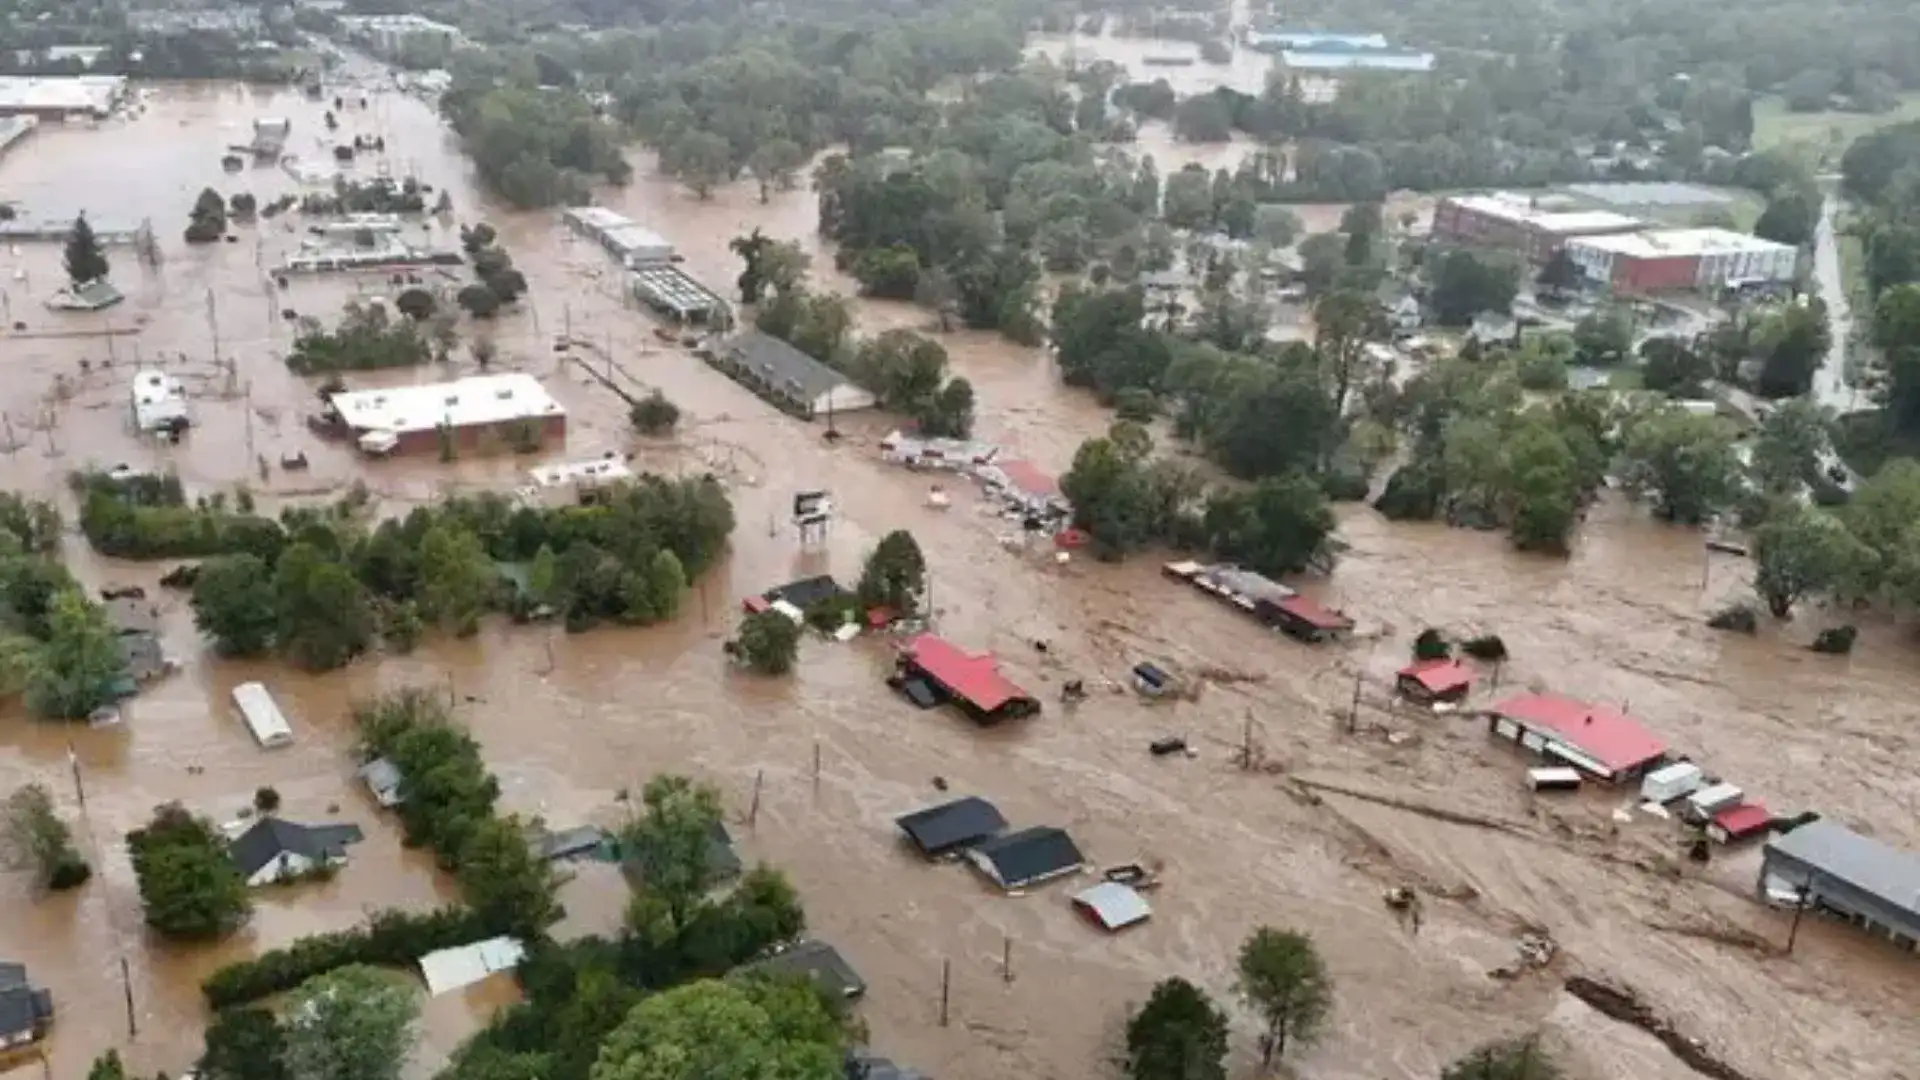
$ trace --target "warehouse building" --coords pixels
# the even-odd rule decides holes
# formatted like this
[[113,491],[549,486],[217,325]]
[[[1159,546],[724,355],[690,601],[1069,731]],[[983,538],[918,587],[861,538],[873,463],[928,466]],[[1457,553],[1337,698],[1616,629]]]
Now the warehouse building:
[[1912,950],[1920,940],[1920,857],[1862,835],[1832,821],[1818,819],[1769,841],[1764,850],[1757,888],[1763,898],[1791,897],[1795,902],[1838,915]]
[[563,212],[563,221],[577,234],[592,239],[628,269],[667,263],[675,258],[674,246],[658,234],[622,215],[602,207],[570,207]]
[[804,419],[875,408],[875,396],[828,366],[782,340],[752,329],[736,335],[706,352],[708,362],[765,399]]
[[1619,294],[1638,295],[1680,291],[1715,292],[1726,288],[1789,282],[1796,278],[1799,254],[1797,248],[1725,229],[1700,228],[1645,231],[1633,234],[1583,237],[1567,241],[1568,254],[1590,280],[1603,284]]
[[1435,241],[1510,251],[1542,264],[1567,243],[1577,238],[1628,233],[1645,227],[1642,220],[1612,211],[1588,211],[1568,209],[1564,199],[1534,197],[1508,192],[1443,197],[1436,205],[1431,235]]
[[333,418],[354,436],[363,450],[377,455],[427,453],[443,450],[533,449],[566,439],[566,412],[534,377],[523,372],[472,377],[444,383],[338,393],[328,399]]
[[127,80],[120,76],[10,77],[0,77],[0,116],[32,116],[44,121],[64,120],[70,117],[106,118],[121,104],[126,94]]

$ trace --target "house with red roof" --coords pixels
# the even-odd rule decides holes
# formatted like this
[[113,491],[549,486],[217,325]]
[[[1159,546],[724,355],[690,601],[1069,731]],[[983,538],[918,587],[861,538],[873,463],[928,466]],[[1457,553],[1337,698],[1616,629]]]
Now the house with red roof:
[[1706,830],[1710,839],[1722,845],[1730,844],[1766,832],[1772,826],[1773,816],[1762,803],[1742,803],[1722,810],[1712,816]]
[[1414,661],[1398,671],[1396,685],[1400,694],[1417,703],[1457,702],[1465,698],[1472,687],[1476,674],[1473,669],[1461,661],[1449,657]]
[[1273,626],[1288,635],[1302,641],[1315,643],[1334,639],[1352,631],[1354,622],[1342,613],[1324,606],[1304,595],[1297,594],[1280,599],[1262,610],[1261,615]]
[[1003,719],[1023,717],[1040,712],[1038,700],[1000,673],[996,660],[991,653],[970,653],[935,634],[919,634],[900,647],[896,679],[922,681],[959,707],[978,723],[991,724]]
[[1488,711],[1490,732],[1541,754],[1557,758],[1603,780],[1616,781],[1637,777],[1664,760],[1668,746],[1633,718],[1610,706],[1590,704],[1552,694],[1529,694],[1502,701]]

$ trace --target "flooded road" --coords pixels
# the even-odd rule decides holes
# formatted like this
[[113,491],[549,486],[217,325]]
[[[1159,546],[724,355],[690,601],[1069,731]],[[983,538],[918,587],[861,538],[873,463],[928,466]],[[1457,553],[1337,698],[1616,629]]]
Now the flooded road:
[[[1753,853],[1690,866],[1664,824],[1613,821],[1618,794],[1535,802],[1521,791],[1522,760],[1472,722],[1395,710],[1386,689],[1421,627],[1502,634],[1516,653],[1499,681],[1628,705],[1662,735],[1783,812],[1811,808],[1920,848],[1911,704],[1920,689],[1909,632],[1870,626],[1848,659],[1806,652],[1817,615],[1753,639],[1713,634],[1701,619],[1745,587],[1739,562],[1704,562],[1697,535],[1655,526],[1624,504],[1599,508],[1567,562],[1519,557],[1498,537],[1344,514],[1351,554],[1310,592],[1347,608],[1377,640],[1315,650],[1271,636],[1159,575],[1152,556],[1112,567],[1008,548],[1009,527],[966,495],[945,511],[925,507],[926,480],[878,462],[884,417],[861,418],[835,446],[652,334],[650,321],[623,306],[606,257],[567,236],[551,213],[504,214],[475,195],[469,170],[423,103],[388,93],[347,114],[342,132],[384,135],[391,169],[452,190],[458,221],[491,220],[533,286],[524,310],[483,331],[501,344],[501,364],[537,373],[573,413],[565,459],[624,449],[655,471],[717,471],[730,483],[740,524],[731,550],[669,626],[568,636],[508,626],[320,677],[215,660],[200,648],[183,598],[160,592],[169,645],[186,670],[135,700],[123,727],[96,731],[0,719],[0,786],[41,778],[79,821],[99,873],[75,898],[33,899],[17,874],[4,879],[13,918],[6,951],[55,992],[61,1016],[48,1050],[55,1080],[78,1080],[96,1052],[118,1045],[134,1069],[180,1071],[198,1047],[200,977],[230,958],[358,921],[376,905],[426,905],[453,893],[349,781],[349,700],[410,682],[448,686],[503,784],[505,806],[563,825],[618,822],[616,795],[667,769],[719,784],[745,851],[792,874],[817,933],[836,942],[872,986],[863,1012],[882,1051],[943,1078],[1107,1076],[1127,1009],[1166,973],[1192,977],[1226,999],[1237,943],[1261,922],[1312,932],[1339,985],[1327,1039],[1293,1059],[1298,1075],[1334,1080],[1428,1077],[1475,1042],[1543,1023],[1585,1076],[1615,1080],[1688,1076],[1656,1046],[1560,995],[1559,979],[1578,970],[1625,981],[1756,1078],[1913,1078],[1920,1052],[1920,992],[1911,958],[1837,927],[1809,921],[1791,958],[1726,941],[1784,941],[1787,920],[1752,903]],[[195,190],[293,190],[279,169],[221,175],[219,149],[258,115],[292,116],[297,146],[320,130],[321,106],[283,93],[161,90],[139,120],[37,133],[0,160],[0,191],[35,211],[153,219],[167,258],[155,271],[111,250],[127,303],[99,316],[52,315],[38,306],[60,277],[58,245],[23,246],[1,266],[11,311],[30,331],[6,338],[0,403],[16,445],[0,462],[5,484],[63,499],[62,476],[86,462],[174,467],[196,494],[248,483],[267,506],[334,494],[362,478],[391,513],[446,490],[514,485],[527,459],[361,462],[306,435],[311,388],[285,371],[283,307],[324,315],[358,290],[350,279],[296,279],[283,295],[262,271],[296,242],[282,224],[240,227],[241,242],[188,249],[178,237]],[[720,652],[741,596],[811,572],[855,578],[863,552],[896,527],[914,529],[932,565],[938,630],[970,648],[990,648],[1049,708],[1035,721],[982,732],[949,712],[917,712],[885,689],[885,644],[807,642],[795,676],[767,681],[730,672]],[[172,949],[147,938],[120,836],[168,798],[227,819],[264,783],[282,790],[289,819],[357,821],[370,836],[332,883],[263,895],[252,927],[220,947]],[[995,800],[1013,823],[1064,825],[1096,864],[1164,862],[1151,923],[1104,938],[1071,914],[1066,883],[1009,899],[956,867],[920,863],[896,842],[893,817],[938,799],[933,777]],[[967,332],[941,338],[980,399],[979,433],[1057,473],[1108,418],[1087,396],[1062,388],[1045,353]],[[813,194],[784,192],[763,206],[749,184],[696,201],[636,154],[637,180],[603,200],[680,244],[689,271],[724,292],[738,271],[726,242],[752,226],[815,246]],[[550,350],[563,328],[613,356],[617,379],[663,389],[687,414],[674,440],[635,440],[619,403]],[[133,439],[124,397],[135,356],[191,380],[199,426],[175,449]],[[414,1075],[423,1075],[511,992],[492,986],[429,1004]],[[259,751],[225,702],[232,684],[265,680],[297,729],[293,748]],[[1146,658],[1208,679],[1198,701],[1149,705],[1116,688]],[[781,522],[794,490],[830,488],[842,514],[824,545],[804,552]],[[625,898],[616,875],[589,873],[567,887],[571,930],[611,928]],[[1563,950],[1553,969],[1498,982],[1519,934],[1545,930]],[[84,581],[154,584],[162,568],[98,560],[74,536],[68,554]],[[1438,820],[1347,794],[1305,795],[1300,779],[1506,823],[1501,832]],[[1406,934],[1379,898],[1400,883],[1428,891],[1425,928]],[[931,324],[911,306],[859,302],[862,330]],[[1150,758],[1147,742],[1176,732],[1200,750],[1193,760]],[[253,463],[299,449],[312,469],[261,479]],[[1097,689],[1076,711],[1054,706],[1059,683],[1078,676]],[[1232,763],[1248,725],[1269,769],[1246,773]],[[1253,1061],[1252,1021],[1236,1010],[1235,1068]],[[937,1024],[940,968],[953,963],[952,1025]],[[119,957],[128,959],[139,1033],[127,1035]],[[743,823],[756,775],[766,784],[757,821]],[[67,763],[70,744],[86,781],[82,812]],[[113,327],[117,338],[33,336]],[[844,288],[820,252],[815,280]]]
[[1841,200],[1835,183],[1824,190],[1820,217],[1816,227],[1813,273],[1818,294],[1826,306],[1831,340],[1827,355],[1814,377],[1812,392],[1814,400],[1842,415],[1866,407],[1870,404],[1849,380],[1848,362],[1853,326],[1851,310],[1838,249],[1836,214]]

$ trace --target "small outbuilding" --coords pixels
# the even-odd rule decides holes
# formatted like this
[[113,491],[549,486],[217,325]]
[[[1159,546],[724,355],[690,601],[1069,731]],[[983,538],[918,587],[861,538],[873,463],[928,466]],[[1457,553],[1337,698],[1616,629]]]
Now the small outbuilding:
[[1715,842],[1723,845],[1735,843],[1765,833],[1772,825],[1772,815],[1763,804],[1756,803],[1744,803],[1721,810],[1713,816],[1706,829],[1708,837]]
[[1003,889],[1013,890],[1035,885],[1076,871],[1085,865],[1085,858],[1069,835],[1059,827],[1035,826],[988,840],[973,847],[967,854],[977,869]]
[[430,996],[436,996],[477,983],[495,974],[515,969],[525,960],[526,950],[524,943],[510,936],[500,936],[462,946],[433,951],[419,957],[418,962]]
[[896,823],[921,853],[929,857],[937,857],[966,848],[991,838],[1007,827],[1007,820],[993,804],[978,796],[968,796],[908,814],[896,819]]
[[1078,893],[1072,899],[1072,904],[1087,920],[1109,932],[1115,932],[1148,920],[1151,914],[1150,906],[1140,892],[1125,884],[1112,881],[1104,881]]
[[1471,690],[1476,674],[1472,668],[1456,659],[1440,658],[1413,662],[1397,672],[1396,686],[1400,694],[1413,701],[1425,704],[1440,702],[1457,702],[1464,699]]
[[1272,626],[1289,636],[1308,643],[1318,643],[1335,639],[1351,631],[1354,625],[1353,621],[1342,613],[1326,607],[1303,595],[1295,594],[1262,608],[1262,612]]
[[853,1001],[865,994],[868,984],[833,945],[814,939],[808,939],[796,943],[773,955],[747,965],[745,970],[787,975],[804,976],[829,995]]
[[31,985],[25,965],[11,962],[0,962],[0,1051],[8,1051],[37,1042],[46,1035],[54,1019],[55,1010],[51,992]]
[[360,767],[357,774],[382,808],[396,807],[405,800],[402,790],[403,776],[397,765],[385,758],[376,758]]

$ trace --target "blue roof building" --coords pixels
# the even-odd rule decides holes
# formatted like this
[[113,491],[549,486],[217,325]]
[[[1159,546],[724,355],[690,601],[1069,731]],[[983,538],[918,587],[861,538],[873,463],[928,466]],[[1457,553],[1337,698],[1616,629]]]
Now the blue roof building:
[[1247,32],[1246,41],[1250,48],[1266,51],[1279,51],[1290,50],[1309,51],[1335,49],[1388,49],[1389,43],[1384,35],[1377,33],[1360,34],[1311,30],[1292,30],[1279,28],[1269,30],[1251,29]]

